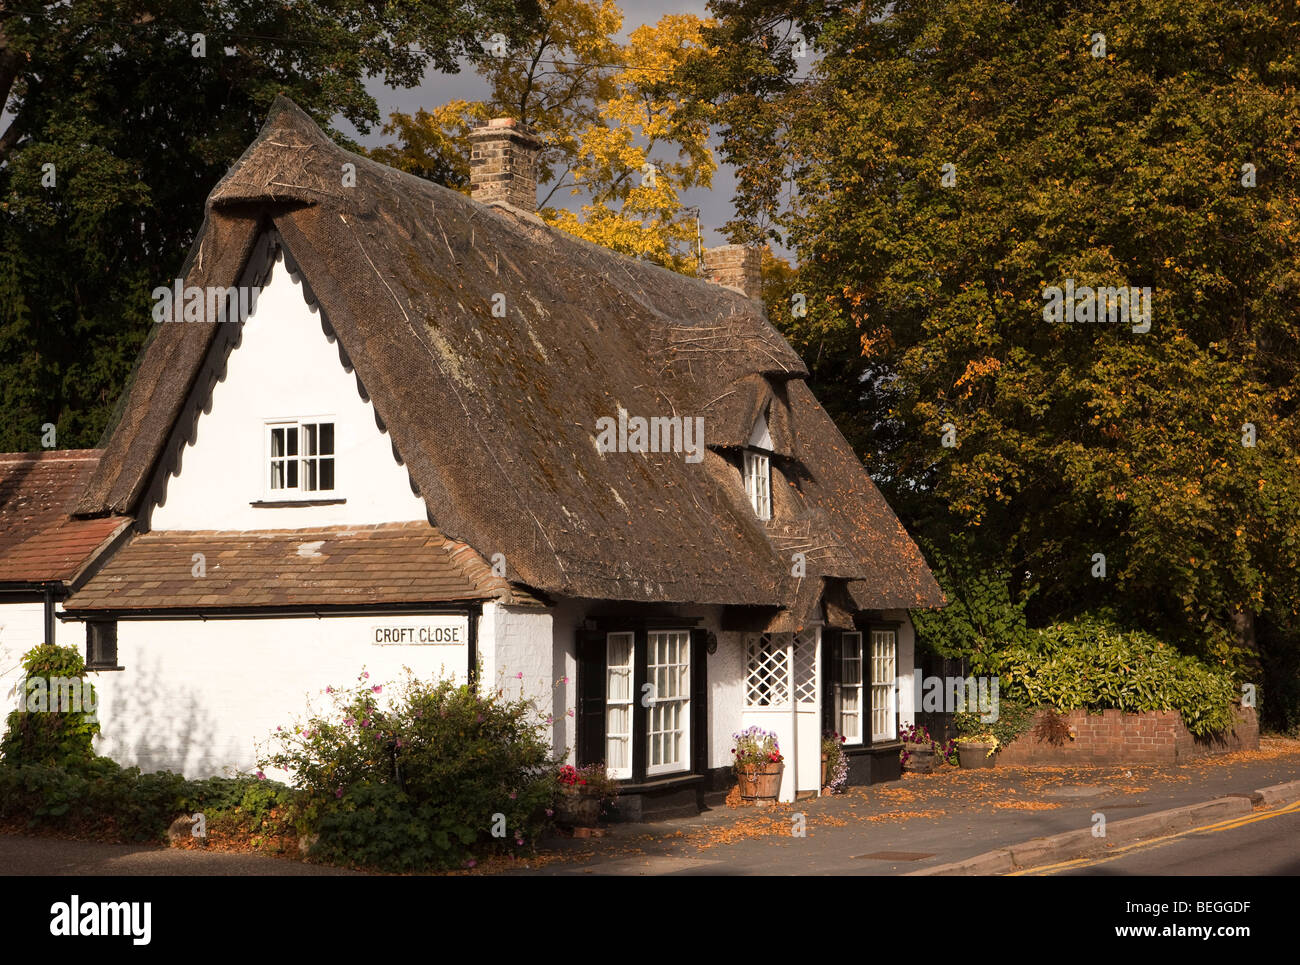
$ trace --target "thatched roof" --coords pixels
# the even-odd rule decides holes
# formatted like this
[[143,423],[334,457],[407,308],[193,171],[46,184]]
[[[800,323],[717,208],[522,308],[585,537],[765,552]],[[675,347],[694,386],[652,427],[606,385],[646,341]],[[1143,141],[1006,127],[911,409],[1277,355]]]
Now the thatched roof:
[[[766,318],[761,305],[729,290],[589,245],[515,210],[492,206],[341,150],[294,104],[278,98],[260,135],[210,195],[204,227],[185,269],[188,285],[232,285],[242,276],[258,239],[274,233],[383,422],[439,530],[487,555],[504,553],[509,579],[552,594],[604,599],[795,606],[804,581],[793,578],[780,519],[770,529],[750,512],[729,446],[742,445],[754,413],[770,403],[774,436],[811,544],[829,546],[825,574],[855,580],[855,598],[880,608],[938,605],[942,597],[924,561],[837,429],[808,392],[804,364]],[[135,513],[153,473],[173,459],[178,438],[169,435],[200,372],[217,324],[158,324],[142,358],[127,403],[78,510],[86,515]],[[633,416],[703,416],[709,452],[701,463],[687,463],[680,454],[602,454],[596,448],[597,419],[617,416],[620,407]],[[820,581],[824,573],[810,554],[807,580]],[[506,317],[493,317],[493,298],[505,295]],[[342,171],[355,164],[355,187],[345,187]]]

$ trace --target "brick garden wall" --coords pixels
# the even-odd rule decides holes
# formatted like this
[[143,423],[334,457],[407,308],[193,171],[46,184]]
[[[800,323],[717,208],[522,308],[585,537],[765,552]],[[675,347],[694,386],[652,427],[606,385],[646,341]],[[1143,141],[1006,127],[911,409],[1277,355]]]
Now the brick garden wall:
[[[1215,740],[1197,739],[1189,732],[1176,711],[1127,714],[1117,710],[1108,710],[1098,713],[1076,710],[1065,714],[1068,724],[1075,729],[1076,737],[1058,746],[1034,739],[1032,729],[1000,751],[999,765],[1046,764],[1076,764],[1171,763],[1204,756],[1259,748],[1258,720],[1254,708],[1237,708],[1238,723],[1232,731]],[[1034,723],[1043,716],[1041,710]]]

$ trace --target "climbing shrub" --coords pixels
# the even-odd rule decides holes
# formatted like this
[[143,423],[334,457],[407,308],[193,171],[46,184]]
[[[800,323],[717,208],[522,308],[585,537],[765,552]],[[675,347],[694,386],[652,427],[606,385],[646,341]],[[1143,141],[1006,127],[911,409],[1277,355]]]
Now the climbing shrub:
[[41,644],[26,652],[22,661],[24,676],[16,685],[22,706],[7,716],[5,733],[0,742],[0,760],[11,766],[34,764],[76,767],[94,759],[93,738],[101,730],[96,716],[97,698],[93,687],[85,678],[86,670],[83,658],[76,648]]

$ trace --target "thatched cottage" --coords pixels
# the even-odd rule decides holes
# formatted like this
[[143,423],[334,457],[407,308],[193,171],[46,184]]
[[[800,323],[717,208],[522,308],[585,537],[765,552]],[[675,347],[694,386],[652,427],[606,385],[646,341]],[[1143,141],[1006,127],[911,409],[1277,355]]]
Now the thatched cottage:
[[109,532],[128,519],[131,531],[72,585],[61,619],[91,626],[105,752],[125,762],[195,775],[254,766],[256,742],[304,709],[308,692],[352,681],[363,665],[379,681],[405,666],[534,697],[560,751],[579,764],[602,761],[624,785],[624,809],[632,816],[692,810],[727,783],[733,732],[755,724],[778,732],[787,763],[782,798],[819,789],[819,741],[827,729],[848,735],[855,783],[896,777],[899,726],[912,720],[913,633],[907,610],[943,603],[923,558],[807,385],[807,369],[745,289],[756,279],[754,252],[728,246],[709,261],[710,278],[692,279],[572,238],[535,217],[534,139],[508,120],[475,131],[473,199],[342,150],[293,104],[281,98],[255,141],[210,195],[200,237],[162,309],[119,414],[71,515]]

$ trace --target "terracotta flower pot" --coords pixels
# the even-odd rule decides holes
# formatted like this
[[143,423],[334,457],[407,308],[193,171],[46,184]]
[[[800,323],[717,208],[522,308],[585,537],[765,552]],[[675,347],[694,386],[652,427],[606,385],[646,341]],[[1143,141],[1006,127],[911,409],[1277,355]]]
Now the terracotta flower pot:
[[957,744],[960,764],[961,768],[973,768],[978,769],[995,767],[998,755],[994,749],[996,745],[989,743],[981,743],[965,742]]
[[772,803],[778,799],[785,762],[744,765],[737,773],[742,800],[759,803]]

